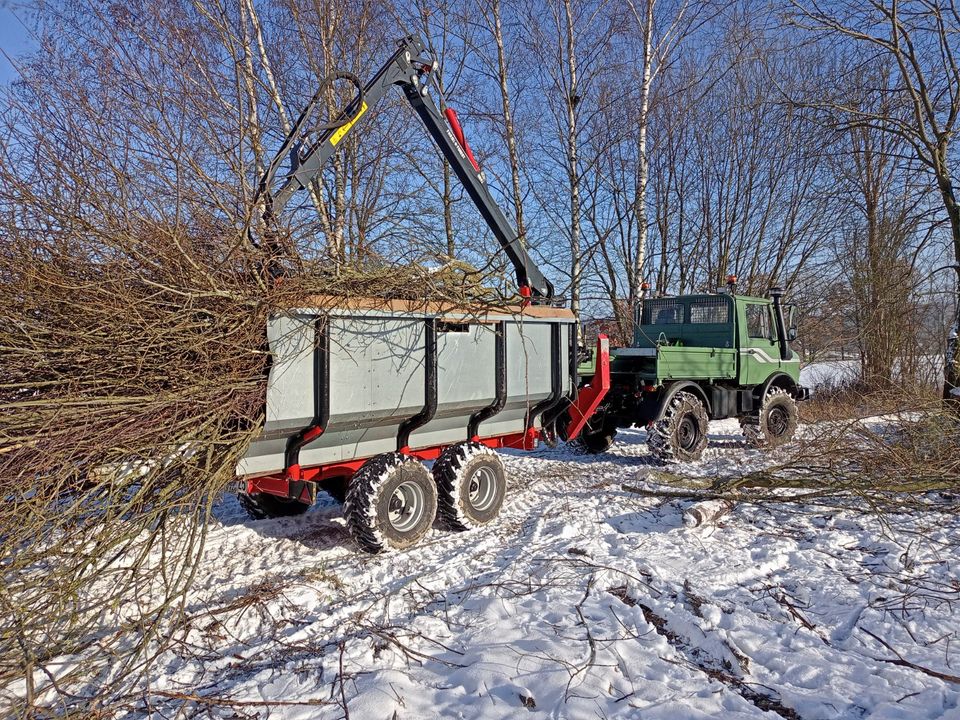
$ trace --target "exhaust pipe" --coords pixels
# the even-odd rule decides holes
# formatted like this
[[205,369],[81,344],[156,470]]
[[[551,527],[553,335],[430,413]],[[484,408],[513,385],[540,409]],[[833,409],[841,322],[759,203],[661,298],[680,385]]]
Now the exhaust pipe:
[[780,357],[782,361],[790,360],[790,355],[786,336],[782,300],[784,290],[779,287],[772,287],[769,291],[769,295],[773,302],[774,313],[780,352]]

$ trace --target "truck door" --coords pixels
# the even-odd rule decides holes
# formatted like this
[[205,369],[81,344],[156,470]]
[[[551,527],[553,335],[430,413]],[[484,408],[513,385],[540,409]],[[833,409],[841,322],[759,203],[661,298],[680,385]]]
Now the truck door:
[[780,354],[776,331],[776,325],[773,319],[771,302],[746,302],[741,305],[741,315],[739,319],[740,333],[740,384],[745,385],[756,385],[765,381],[772,373],[780,368]]

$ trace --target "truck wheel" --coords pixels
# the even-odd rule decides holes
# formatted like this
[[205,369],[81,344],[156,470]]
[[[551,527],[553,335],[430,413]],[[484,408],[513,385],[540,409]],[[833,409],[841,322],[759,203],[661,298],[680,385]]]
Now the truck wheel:
[[790,441],[796,432],[799,422],[799,416],[797,404],[789,392],[781,388],[773,387],[768,390],[759,413],[741,418],[740,422],[742,431],[748,445],[758,448],[774,448]]
[[[597,455],[610,449],[614,439],[617,435],[617,426],[603,421],[598,428],[587,422],[580,431],[579,435],[569,442],[570,449],[581,455]],[[604,420],[603,416],[593,415],[594,420]]]
[[490,523],[500,512],[506,493],[506,476],[501,459],[494,450],[479,443],[470,442],[449,447],[440,455],[433,468],[433,474],[438,490],[438,511],[445,524],[452,529],[467,530]]
[[409,547],[421,539],[431,528],[437,512],[437,492],[435,484],[424,465],[414,458],[397,453],[385,453],[370,459],[355,474],[347,490],[344,509],[348,529],[354,539],[363,550],[376,553],[388,548],[401,549]]
[[237,493],[238,502],[251,518],[256,520],[295,516],[304,514],[311,506],[294,499],[287,499],[265,493],[250,494],[246,493]]
[[569,443],[570,448],[575,452],[579,454],[599,454],[604,452],[612,446],[617,432],[616,428],[603,427],[600,430],[592,431],[586,425],[581,432],[574,440]]
[[703,404],[694,394],[679,391],[671,399],[662,419],[653,424],[648,431],[648,445],[652,453],[662,460],[683,462],[699,460],[707,444],[708,415]]

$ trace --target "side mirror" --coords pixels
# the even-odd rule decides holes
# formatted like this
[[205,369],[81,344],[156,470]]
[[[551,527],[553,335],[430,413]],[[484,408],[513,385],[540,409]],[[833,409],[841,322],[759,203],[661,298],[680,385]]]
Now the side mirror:
[[798,336],[798,332],[796,320],[796,307],[792,304],[786,306],[787,322],[787,330],[786,332],[787,340],[791,342],[797,339]]

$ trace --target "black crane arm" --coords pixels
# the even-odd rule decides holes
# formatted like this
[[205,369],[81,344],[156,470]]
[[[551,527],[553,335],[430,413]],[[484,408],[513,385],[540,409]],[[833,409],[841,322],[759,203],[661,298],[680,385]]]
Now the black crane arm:
[[[322,88],[304,109],[264,174],[258,189],[258,197],[265,200],[264,218],[268,226],[297,192],[305,188],[316,178],[343,138],[361,123],[371,108],[395,85],[399,85],[463,185],[514,266],[521,295],[537,301],[550,302],[554,296],[554,286],[543,275],[525,249],[517,233],[491,195],[483,174],[462,135],[455,113],[442,114],[429,92],[430,77],[438,64],[419,37],[409,36],[398,42],[399,48],[363,88],[351,73],[338,73],[335,77],[348,79],[361,90],[334,122],[319,129],[311,125],[312,117],[321,99]],[[290,169],[275,191],[277,169],[287,156],[290,160]],[[310,144],[304,148],[304,137],[315,130],[319,130]]]

